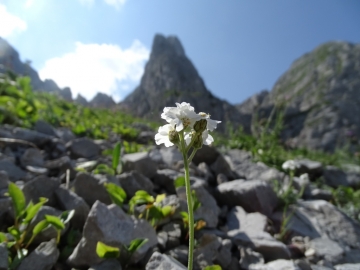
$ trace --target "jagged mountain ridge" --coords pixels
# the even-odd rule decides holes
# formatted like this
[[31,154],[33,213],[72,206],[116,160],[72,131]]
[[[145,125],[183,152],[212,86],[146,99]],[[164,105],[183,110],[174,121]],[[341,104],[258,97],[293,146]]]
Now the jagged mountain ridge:
[[234,124],[241,124],[247,132],[250,130],[248,118],[241,113],[232,105],[227,102],[216,97],[207,89],[203,80],[192,63],[187,57],[183,47],[177,37],[173,36],[165,37],[157,33],[154,39],[150,58],[147,64],[139,86],[120,103],[120,107],[129,111],[137,116],[152,119],[158,119],[164,107],[169,106],[175,106],[175,102],[188,102],[194,107],[197,112],[203,112],[210,113],[213,119],[222,120],[224,123],[218,127],[224,131],[226,122],[230,122]]
[[329,42],[319,46],[312,51],[298,58],[284,74],[278,79],[270,93],[265,92],[255,95],[236,107],[241,111],[252,115],[257,111],[261,118],[268,118],[275,104],[283,104],[285,108],[285,127],[282,137],[285,143],[293,147],[304,147],[312,149],[319,149],[332,152],[335,148],[349,145],[351,150],[356,150],[360,143],[360,44],[353,44],[346,42]]

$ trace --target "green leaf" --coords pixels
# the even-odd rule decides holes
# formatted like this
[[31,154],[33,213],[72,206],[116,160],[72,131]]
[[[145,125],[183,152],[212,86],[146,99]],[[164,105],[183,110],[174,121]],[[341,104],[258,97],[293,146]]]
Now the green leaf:
[[19,240],[21,236],[21,232],[18,230],[20,229],[18,229],[13,226],[12,226],[8,228],[8,232],[13,236],[15,240]]
[[38,212],[40,210],[41,206],[42,206],[49,200],[46,198],[39,198],[40,202],[34,205],[31,203],[33,202],[29,203],[29,204],[26,210],[26,216],[23,222],[25,223],[29,223],[34,217]]
[[157,203],[159,203],[166,198],[166,194],[159,194],[161,195],[157,195],[155,201]]
[[166,217],[171,214],[172,214],[173,210],[173,207],[169,205],[162,207],[161,211],[162,211],[163,216]]
[[45,218],[47,222],[53,226],[58,230],[61,230],[65,228],[65,225],[64,224],[59,217],[54,216],[50,215],[45,215]]
[[147,242],[148,242],[148,239],[144,239],[139,238],[132,240],[130,243],[129,247],[127,247],[128,252],[132,253],[131,254],[135,252],[139,249]]
[[127,196],[124,190],[119,186],[113,183],[104,183],[105,187],[113,203],[121,207],[124,201],[126,200]]
[[16,218],[20,218],[23,213],[25,210],[26,204],[25,197],[23,193],[19,187],[15,184],[11,182],[10,182],[8,186],[8,192],[12,200],[14,207]]
[[109,246],[99,241],[97,244],[96,248],[96,252],[99,257],[102,258],[118,258],[120,254],[120,249],[117,247],[115,247]]
[[114,170],[107,165],[105,164],[100,164],[94,169],[93,173],[96,174],[105,174],[114,175]]
[[112,167],[115,173],[116,171],[117,173],[117,170],[120,160],[121,145],[119,141],[115,146],[114,151],[113,149],[112,162]]
[[6,242],[7,240],[6,234],[2,232],[0,232],[0,243]]
[[153,205],[148,209],[149,213],[150,214],[148,214],[150,218],[155,218],[153,219],[159,220],[159,219],[163,218],[163,216],[162,211],[160,207],[157,207]]
[[62,224],[67,224],[73,217],[75,213],[75,211],[73,208],[72,210],[69,210],[62,212],[61,216],[60,214],[60,220],[64,223]]
[[37,235],[38,234],[49,226],[49,224],[47,220],[43,220],[38,223],[37,224],[34,228],[33,231],[33,235]]
[[222,270],[221,266],[217,265],[211,265],[213,266],[208,266],[203,269],[204,270]]
[[182,176],[178,177],[176,180],[175,178],[174,184],[175,188],[177,188],[185,186],[185,177]]
[[193,211],[196,211],[201,205],[201,204],[198,199],[196,195],[195,190],[192,190],[192,197],[193,207]]

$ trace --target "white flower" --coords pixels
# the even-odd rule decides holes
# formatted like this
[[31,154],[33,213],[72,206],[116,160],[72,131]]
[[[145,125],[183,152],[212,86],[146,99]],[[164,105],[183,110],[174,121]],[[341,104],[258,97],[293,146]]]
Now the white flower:
[[165,124],[167,125],[161,126],[159,127],[158,132],[155,136],[155,141],[157,145],[164,143],[166,147],[169,147],[175,145],[170,141],[169,134],[170,132],[175,131],[174,126],[170,124]]
[[168,123],[176,127],[176,131],[180,131],[188,127],[192,127],[195,122],[201,119],[201,116],[195,113],[194,108],[188,103],[184,102],[180,103],[182,104],[176,103],[177,107],[165,107],[162,114],[161,113],[161,118],[165,119]]
[[[205,145],[209,145],[214,141],[213,137],[209,134],[207,130],[205,130],[202,134],[203,144]],[[186,144],[189,145],[192,139],[192,137],[193,133],[186,133],[184,137]]]
[[214,120],[210,119],[210,115],[203,112],[200,112],[199,114],[201,117],[201,119],[205,119],[207,122],[207,130],[212,131],[215,129],[216,129],[218,123],[221,123],[221,121]]
[[282,168],[285,170],[289,169],[290,170],[294,170],[299,167],[299,164],[293,160],[288,160],[282,164]]

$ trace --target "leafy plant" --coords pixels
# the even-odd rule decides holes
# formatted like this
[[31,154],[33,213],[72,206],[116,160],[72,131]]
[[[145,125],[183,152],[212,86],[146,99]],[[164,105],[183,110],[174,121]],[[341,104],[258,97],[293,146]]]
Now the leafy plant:
[[[99,240],[96,247],[96,251],[97,255],[101,258],[107,259],[112,258],[119,258],[120,256],[120,249],[121,248],[108,245],[100,241]],[[133,254],[143,246],[148,240],[149,239],[145,239],[137,238],[133,240],[132,240],[128,246],[124,245],[122,246],[127,253],[128,254],[126,257],[124,264],[126,267]]]
[[120,156],[121,152],[121,144],[119,141],[115,146],[113,150],[111,151],[112,155],[112,165],[110,168],[108,165],[104,164],[99,164],[93,171],[93,173],[98,174],[104,173],[106,174],[113,175],[120,174],[122,170],[122,164]]
[[356,220],[360,221],[360,190],[356,190],[352,189],[354,188],[341,186],[332,191],[333,196],[334,204],[347,214],[347,215]]
[[104,185],[113,203],[119,206],[120,207],[122,206],[127,197],[126,193],[122,188],[115,184],[111,183],[104,183]]
[[29,225],[42,206],[48,201],[46,198],[39,198],[39,201],[36,205],[31,202],[26,206],[25,196],[19,187],[15,184],[10,182],[8,186],[8,195],[11,197],[13,205],[15,218],[14,225],[8,228],[9,235],[0,232],[0,238],[1,242],[6,242],[9,253],[10,268],[15,269],[28,253],[28,248],[31,244],[36,236],[50,226],[53,226],[57,231],[57,243],[59,243],[61,230],[65,229],[65,224],[70,220],[74,213],[75,210],[63,212],[60,217],[49,215],[45,215],[45,219],[36,224],[32,231],[29,230]]
[[143,190],[138,190],[135,194],[129,201],[130,213],[134,213],[135,206],[140,205],[145,205],[145,210],[139,215],[139,219],[144,217],[147,221],[148,219],[152,225],[152,226],[156,226],[159,221],[173,214],[174,210],[172,206],[166,205],[168,206],[161,206],[161,202],[166,196],[165,194],[157,195],[155,198]]

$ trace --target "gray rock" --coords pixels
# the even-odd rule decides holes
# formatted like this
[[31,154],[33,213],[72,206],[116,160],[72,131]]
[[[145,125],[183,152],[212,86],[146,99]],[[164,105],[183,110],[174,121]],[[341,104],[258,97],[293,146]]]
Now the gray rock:
[[235,244],[239,246],[249,247],[263,255],[266,261],[270,261],[280,259],[290,259],[290,253],[287,247],[283,243],[276,240],[267,232],[244,232],[236,230],[232,231],[228,232],[228,235]]
[[76,178],[75,177],[77,173],[74,168],[74,165],[70,158],[68,156],[64,156],[59,158],[51,160],[47,160],[45,163],[45,167],[49,170],[50,175],[60,175],[65,174],[68,169],[70,172],[70,179]]
[[310,248],[314,249],[315,251],[315,256],[321,259],[324,259],[334,264],[341,262],[344,256],[344,250],[340,245],[333,241],[329,239],[325,238],[318,238],[311,240],[309,243]]
[[40,150],[35,148],[28,148],[21,157],[20,162],[21,164],[24,168],[29,165],[31,166],[42,167],[44,166],[44,158]]
[[179,262],[173,258],[164,254],[162,254],[158,252],[154,252],[146,265],[145,269],[148,270],[186,270],[187,268]]
[[227,162],[225,158],[221,155],[219,155],[214,163],[211,164],[211,169],[214,173],[216,175],[220,174],[220,173],[225,175],[228,179],[232,180],[238,177],[237,176],[233,171],[232,171],[230,166]]
[[236,230],[248,233],[261,231],[265,231],[267,224],[267,217],[259,213],[246,213],[242,207],[238,206],[236,206],[230,210],[227,216],[227,223],[226,223],[228,231]]
[[74,190],[77,195],[83,198],[88,205],[91,206],[98,200],[106,204],[111,204],[111,200],[109,195],[105,187],[104,188],[104,183],[108,182],[106,178],[99,179],[87,173],[78,173],[75,179],[74,184]]
[[240,250],[240,255],[241,257],[239,262],[241,267],[244,269],[251,269],[251,266],[256,265],[256,266],[263,265],[265,261],[264,260],[263,256],[259,253],[254,251],[249,248],[245,248],[241,247]]
[[151,160],[147,152],[138,152],[140,153],[125,154],[122,159],[123,161],[123,168],[124,172],[134,171],[133,170],[138,172],[149,178],[151,178],[156,175],[157,166],[155,162]]
[[182,154],[179,151],[176,147],[161,147],[159,151],[160,156],[161,158],[161,162],[164,163],[169,166],[172,166],[178,162],[183,160]]
[[211,183],[215,183],[215,178],[211,171],[210,167],[204,162],[200,162],[198,166],[198,169],[201,173],[200,177],[202,177],[206,182]]
[[331,191],[327,190],[324,190],[316,188],[315,189],[311,189],[310,194],[310,198],[313,200],[321,200],[330,201],[333,197]]
[[0,160],[0,171],[5,171],[7,174],[10,180],[10,181],[15,182],[19,180],[25,180],[26,176],[26,172],[24,171],[13,163],[13,162],[6,160]]
[[55,239],[53,239],[48,242],[44,242],[42,243],[22,261],[20,265],[17,269],[18,270],[50,270],[55,264],[56,263],[60,253],[58,249],[57,248]]
[[70,129],[62,127],[56,129],[56,134],[60,139],[66,143],[68,143],[70,141],[75,139],[76,137]]
[[166,252],[165,254],[170,256],[171,257],[175,259],[184,265],[187,265],[188,263],[188,246],[182,245],[179,246]]
[[136,171],[132,171],[128,173],[124,173],[120,175],[116,176],[119,181],[121,186],[125,191],[128,197],[130,198],[134,196],[136,191],[140,190],[144,190],[148,192],[150,194],[153,192],[154,186],[150,179],[140,173]]
[[92,266],[87,270],[122,270],[122,267],[119,261],[115,259],[107,259],[97,264]]
[[216,148],[211,146],[203,145],[202,148],[197,151],[193,159],[193,162],[198,165],[199,163],[204,162],[209,166],[215,162],[220,154]]
[[255,180],[250,181],[238,180],[234,180],[220,185],[216,188],[217,192],[217,197],[220,203],[227,205],[230,207],[235,206],[241,206],[248,212],[259,212],[265,215],[270,216],[272,212],[276,207],[278,202],[277,196],[269,184],[263,181]]
[[38,132],[48,135],[56,137],[57,135],[55,130],[51,125],[46,122],[42,120],[39,120],[35,123],[34,128],[34,129]]
[[216,257],[214,260],[214,263],[219,265],[223,268],[221,269],[227,269],[231,262],[232,256],[231,248],[232,250],[232,244],[231,240],[227,239],[223,239],[221,242],[221,245],[217,252]]
[[121,255],[126,253],[122,245],[129,245],[131,241],[137,238],[146,238],[149,240],[143,246],[134,253],[130,260],[130,263],[135,263],[140,261],[146,254],[148,250],[157,244],[157,239],[156,232],[146,220],[140,220],[129,216],[120,208],[115,205],[111,205],[107,206],[99,201],[97,201],[93,204],[84,227],[82,238],[68,259],[68,263],[74,267],[88,267],[91,265],[95,265],[103,261],[96,254],[96,245],[98,241],[121,248]]
[[217,185],[219,185],[227,182],[230,180],[226,177],[227,176],[221,173],[220,172],[217,176],[216,181]]
[[47,205],[54,206],[56,205],[56,200],[54,194],[55,194],[55,190],[60,186],[60,182],[59,179],[55,178],[49,178],[46,176],[41,175],[29,181],[23,186],[22,190],[25,196],[27,202],[33,201],[31,202],[36,203],[38,202],[40,197],[44,197],[49,199],[48,200]]
[[55,195],[59,203],[59,206],[64,210],[75,210],[75,213],[73,217],[70,222],[71,222],[72,226],[77,229],[82,229],[84,225],[90,209],[88,205],[84,200],[83,198],[79,196],[75,193],[61,186],[59,188],[55,190]]
[[221,241],[217,236],[209,234],[205,234],[201,236],[202,237],[198,240],[198,244],[194,252],[194,268],[195,270],[199,270],[203,269],[207,266],[213,265],[214,264],[213,260],[218,256],[218,250],[220,249],[221,245]]
[[356,270],[360,269],[360,263],[356,264],[345,264],[337,265],[335,266],[335,270]]
[[11,136],[7,136],[5,137],[17,139],[29,142],[34,144],[38,147],[41,148],[51,141],[53,137],[48,135],[43,134],[38,132],[22,128],[16,127],[15,128],[11,128],[9,129],[10,133],[8,134]]
[[171,249],[176,247],[180,245],[181,235],[181,228],[180,224],[179,224],[172,222],[171,223],[167,223],[167,224],[163,226],[162,231],[166,233],[167,237],[166,245],[166,249]]
[[3,189],[7,189],[8,187],[8,183],[9,179],[8,175],[6,171],[0,170],[0,190]]
[[295,161],[297,169],[296,170],[297,174],[300,175],[306,173],[307,173],[311,176],[317,176],[322,174],[323,170],[323,166],[321,162],[311,160],[307,159],[297,159],[293,161]]
[[339,186],[348,186],[355,187],[355,188],[360,186],[360,174],[356,172],[347,172],[333,166],[327,166],[324,170],[323,176],[326,184],[332,187],[336,188]]
[[313,239],[320,237],[328,238],[343,246],[348,246],[359,249],[360,245],[360,225],[352,220],[331,204],[325,201],[317,200],[319,201],[310,201],[298,202],[294,214],[289,222],[288,227],[289,231],[295,234],[295,235],[308,236]]
[[70,141],[66,145],[67,148],[75,158],[84,158],[88,159],[95,158],[100,154],[100,147],[91,140],[86,138],[81,138]]
[[0,270],[8,270],[8,250],[5,243],[1,243],[0,246]]
[[349,263],[354,263],[352,264],[359,263],[360,263],[360,250],[358,249],[346,249],[345,251],[345,255],[344,262]]
[[273,261],[272,261],[266,264],[266,270],[302,270],[292,261],[281,259]]
[[[5,216],[11,211],[9,210],[13,211],[12,208],[12,200],[9,198],[0,198],[0,225],[3,225],[3,221],[5,221],[4,215]],[[12,214],[11,214],[12,216],[14,215]]]
[[154,177],[154,183],[166,189],[169,193],[173,194],[177,192],[176,191],[174,184],[174,181],[179,177],[184,176],[183,174],[171,169],[163,169],[161,170],[157,170],[157,172],[155,176]]

